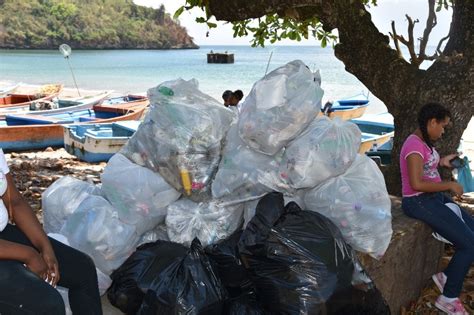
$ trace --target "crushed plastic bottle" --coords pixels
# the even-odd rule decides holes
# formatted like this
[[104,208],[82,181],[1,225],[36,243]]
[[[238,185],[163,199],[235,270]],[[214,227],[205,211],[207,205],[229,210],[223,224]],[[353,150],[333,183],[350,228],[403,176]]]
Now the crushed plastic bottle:
[[160,86],[158,90],[158,92],[164,95],[168,96],[172,96],[174,95],[174,91],[172,89],[165,86]]

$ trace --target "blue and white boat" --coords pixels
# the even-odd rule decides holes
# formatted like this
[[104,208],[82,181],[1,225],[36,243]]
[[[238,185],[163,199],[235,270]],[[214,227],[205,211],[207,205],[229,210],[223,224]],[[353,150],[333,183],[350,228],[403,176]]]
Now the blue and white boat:
[[357,125],[361,131],[362,135],[361,145],[358,153],[365,153],[372,149],[372,150],[376,150],[389,141],[394,135],[394,128],[393,117],[390,113],[386,112],[385,113],[373,114],[365,115],[359,118],[354,119],[350,120]]
[[120,104],[116,106],[106,106],[96,105],[91,109],[80,110],[63,113],[39,115],[24,114],[20,115],[7,115],[4,120],[0,120],[0,147],[5,151],[20,151],[60,146],[64,145],[63,129],[62,125],[75,124],[87,124],[110,123],[118,121],[131,120],[137,120],[141,118],[146,108],[146,105],[139,106],[125,107]]
[[338,117],[344,120],[348,120],[360,117],[363,115],[366,109],[369,105],[369,100],[367,96],[362,93],[355,96],[342,99],[338,100],[334,102],[327,102],[321,110],[321,115],[325,115],[331,118]]
[[75,156],[80,160],[93,163],[96,162],[108,161],[114,154],[118,152],[134,133],[142,121],[130,120],[132,121],[122,121],[113,123],[109,123],[85,125],[72,125],[64,126],[64,146],[67,152]]

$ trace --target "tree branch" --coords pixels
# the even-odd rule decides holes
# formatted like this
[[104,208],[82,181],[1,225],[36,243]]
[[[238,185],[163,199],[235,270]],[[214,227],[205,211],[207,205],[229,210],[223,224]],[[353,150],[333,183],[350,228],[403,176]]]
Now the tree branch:
[[391,24],[392,30],[392,31],[393,32],[389,33],[394,42],[395,47],[398,54],[400,58],[403,58],[403,55],[399,45],[398,35],[397,34],[395,26],[395,21],[392,20]]
[[435,11],[435,0],[428,0],[429,8],[429,12],[424,32],[423,31],[423,36],[420,42],[419,58],[423,59],[425,57],[426,53],[426,48],[429,38],[430,34],[432,30],[437,24],[437,19]]
[[286,12],[286,10],[308,7],[320,7],[323,2],[322,0],[257,0],[253,1],[243,0],[233,0],[229,1],[215,0],[209,0],[209,7],[210,11],[215,16],[217,20],[223,20],[231,22],[260,17],[267,14]]
[[420,60],[416,54],[415,49],[415,44],[414,37],[413,33],[415,24],[419,21],[417,19],[413,21],[411,17],[407,15],[406,16],[406,17],[408,21],[408,36],[409,38],[407,43],[404,42],[408,49],[409,50],[411,63],[417,67],[421,64],[422,60]]

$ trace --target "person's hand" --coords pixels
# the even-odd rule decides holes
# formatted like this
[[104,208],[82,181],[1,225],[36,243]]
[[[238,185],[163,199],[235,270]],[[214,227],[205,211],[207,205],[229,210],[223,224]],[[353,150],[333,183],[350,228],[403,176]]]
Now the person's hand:
[[463,186],[456,182],[450,182],[450,191],[451,191],[458,196],[461,196],[463,193]]
[[55,288],[60,278],[58,263],[55,255],[52,249],[48,249],[43,251],[42,251],[41,255],[47,266],[47,276],[45,280],[49,283]]
[[440,159],[440,166],[445,167],[452,168],[450,161],[456,157],[457,157],[461,154],[457,153],[453,153],[455,154],[450,154]]
[[28,269],[34,273],[39,277],[44,280],[47,278],[48,271],[48,267],[42,256],[37,252],[33,249],[30,254],[26,261],[24,261],[25,265]]

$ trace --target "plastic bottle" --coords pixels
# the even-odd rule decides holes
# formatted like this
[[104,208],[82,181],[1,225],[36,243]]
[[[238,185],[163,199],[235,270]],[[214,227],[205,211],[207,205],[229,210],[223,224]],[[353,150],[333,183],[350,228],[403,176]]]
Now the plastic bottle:
[[185,169],[181,169],[180,172],[183,188],[187,196],[190,196],[191,194],[192,188],[190,176],[189,172]]
[[174,91],[172,89],[165,86],[160,86],[158,90],[161,94],[168,96],[172,96],[174,95]]
[[376,142],[375,141],[372,145],[372,146],[370,150],[372,152],[377,152],[378,150],[378,146]]

